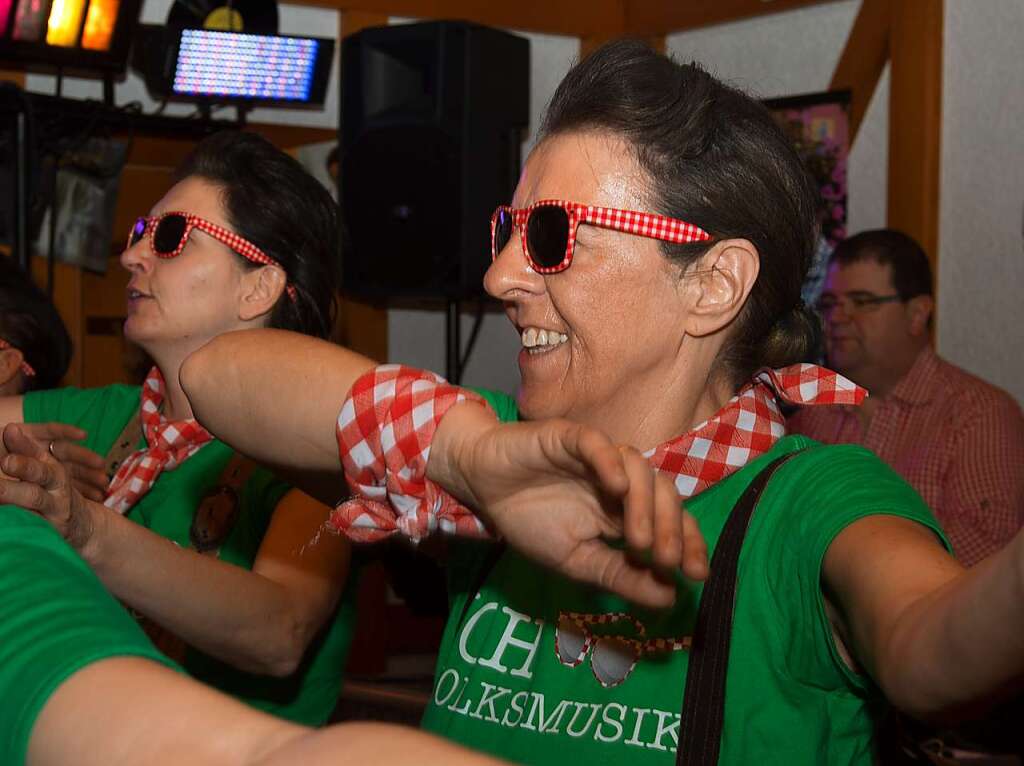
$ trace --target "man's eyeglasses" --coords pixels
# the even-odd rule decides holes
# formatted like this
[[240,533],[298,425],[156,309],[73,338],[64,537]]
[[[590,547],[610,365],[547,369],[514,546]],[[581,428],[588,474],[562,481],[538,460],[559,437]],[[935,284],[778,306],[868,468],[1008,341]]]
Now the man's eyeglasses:
[[902,302],[903,298],[899,294],[879,295],[865,291],[854,291],[839,295],[829,293],[823,294],[815,304],[817,311],[824,316],[828,316],[837,308],[841,306],[847,316],[868,313],[873,311],[883,304],[893,302]]
[[[690,649],[691,637],[676,639],[645,639],[645,627],[634,617],[626,613],[615,613],[596,615],[561,611],[555,634],[555,652],[560,662],[567,667],[578,667],[590,654],[590,666],[595,679],[605,688],[617,686],[626,680],[642,657],[649,654]],[[606,625],[624,621],[631,622],[638,639],[614,635],[594,635],[591,628],[596,625]]]
[[523,210],[501,205],[494,212],[491,223],[492,260],[496,258],[507,245],[516,227],[520,230],[522,248],[532,269],[538,273],[551,274],[563,271],[571,265],[578,226],[582,223],[680,244],[706,241],[712,238],[709,233],[691,223],[656,214],[600,207],[561,200],[541,200]]
[[[148,235],[150,239],[150,248],[155,256],[165,259],[174,258],[181,254],[193,229],[198,229],[225,245],[249,261],[262,265],[271,265],[283,269],[280,264],[251,242],[229,230],[197,216],[182,212],[169,212],[155,217],[141,216],[137,218],[128,236],[127,248],[129,248]],[[294,286],[289,283],[286,287],[289,296],[293,302],[297,299]]]
[[[29,363],[25,361],[23,357],[19,367],[23,374],[28,377],[32,377],[36,375],[34,368]],[[9,349],[14,350],[18,350],[17,348],[5,340],[0,337],[0,350]]]

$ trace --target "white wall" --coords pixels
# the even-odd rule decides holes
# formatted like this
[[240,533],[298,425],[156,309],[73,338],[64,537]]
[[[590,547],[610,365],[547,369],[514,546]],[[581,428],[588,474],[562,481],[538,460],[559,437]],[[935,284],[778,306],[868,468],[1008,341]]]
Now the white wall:
[[[846,0],[670,35],[667,39],[667,50],[679,60],[701,62],[710,73],[758,97],[767,98],[798,95],[826,91],[860,6],[859,0]],[[870,104],[849,157],[848,174],[848,232],[884,226],[886,209],[886,178],[889,76],[887,68]]]
[[1024,31],[1024,4],[1018,0],[950,0],[945,7],[944,71],[937,335],[939,351],[950,360],[1008,390],[1024,404],[1024,243],[1021,220],[1024,215]]

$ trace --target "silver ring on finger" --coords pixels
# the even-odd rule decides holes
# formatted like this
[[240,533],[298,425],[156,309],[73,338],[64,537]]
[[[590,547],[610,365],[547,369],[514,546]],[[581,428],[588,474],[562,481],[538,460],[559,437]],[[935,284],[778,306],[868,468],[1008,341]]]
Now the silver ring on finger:
[[54,448],[55,440],[50,440],[48,447],[48,451],[54,459],[58,459],[55,453]]

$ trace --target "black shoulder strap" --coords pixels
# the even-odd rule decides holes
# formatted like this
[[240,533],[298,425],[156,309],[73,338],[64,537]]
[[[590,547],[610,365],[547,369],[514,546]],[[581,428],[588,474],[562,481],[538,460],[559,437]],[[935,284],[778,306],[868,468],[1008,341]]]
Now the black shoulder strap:
[[738,559],[751,516],[764,489],[777,469],[799,452],[793,452],[775,459],[759,473],[745,491],[731,512],[721,533],[710,564],[710,575],[704,585],[691,647],[678,736],[676,766],[713,766],[718,761],[724,717],[725,689],[732,626]]

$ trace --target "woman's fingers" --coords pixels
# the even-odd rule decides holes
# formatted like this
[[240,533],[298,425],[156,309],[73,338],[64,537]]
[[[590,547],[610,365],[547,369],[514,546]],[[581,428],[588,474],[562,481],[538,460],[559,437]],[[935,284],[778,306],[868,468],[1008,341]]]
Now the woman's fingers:
[[58,440],[64,440],[74,442],[86,438],[88,432],[69,424],[57,422],[47,422],[45,423],[24,423],[20,425],[28,434],[39,441],[46,442]]
[[65,439],[54,439],[52,452],[56,458],[64,462],[101,472],[105,465],[104,458],[89,448],[74,443]]
[[663,474],[652,470],[654,489],[653,517],[654,521],[653,560],[655,565],[667,570],[679,569],[683,562],[684,547],[686,542],[684,535],[683,513],[680,500],[673,482]]
[[47,448],[45,444],[32,437],[30,429],[23,424],[9,424],[3,429],[3,442],[8,452],[12,455],[19,455],[39,460],[53,460],[52,456],[47,455]]
[[[26,480],[12,481],[0,479],[0,505],[14,505],[46,516],[52,510],[52,496],[38,484]],[[15,471],[7,471],[5,465],[4,472],[13,476]]]
[[683,527],[683,543],[682,566],[683,574],[691,580],[704,581],[708,576],[710,571],[707,545],[695,519],[690,513],[684,510],[681,515]]
[[572,577],[591,583],[640,605],[653,608],[665,608],[673,605],[676,597],[676,586],[673,578],[661,576],[647,565],[634,561],[626,551],[609,547],[603,541],[593,540],[582,545],[574,554],[565,571]]
[[646,459],[634,448],[620,446],[619,450],[629,481],[628,491],[623,499],[624,529],[627,546],[634,551],[643,553],[650,550],[655,541],[655,475]]
[[629,486],[629,479],[619,450],[603,432],[587,427],[578,426],[574,428],[575,446],[574,450],[582,464],[594,472],[603,490],[617,497],[625,493]]

